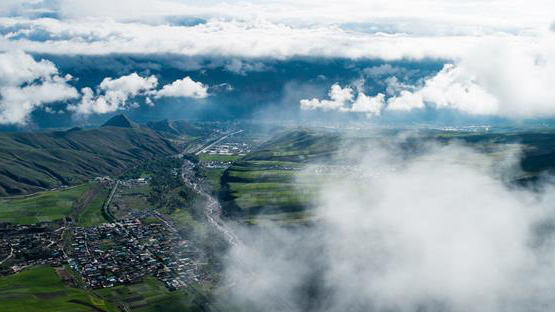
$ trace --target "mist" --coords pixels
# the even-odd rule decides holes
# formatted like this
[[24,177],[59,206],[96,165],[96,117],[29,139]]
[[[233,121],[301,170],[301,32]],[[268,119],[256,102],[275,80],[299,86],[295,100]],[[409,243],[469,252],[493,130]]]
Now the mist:
[[221,291],[221,300],[242,310],[257,311],[545,311],[555,309],[555,236],[554,185],[547,176],[532,189],[520,186],[510,181],[520,172],[518,148],[513,147],[488,154],[461,144],[423,144],[409,153],[401,147],[405,137],[392,142],[371,144],[367,147],[346,152],[340,160],[349,159],[352,170],[339,169],[332,177],[319,178],[314,175],[316,167],[310,166],[297,176],[302,185],[319,185],[311,224],[292,226],[269,225],[240,228],[241,244],[231,248],[225,260],[225,279]]

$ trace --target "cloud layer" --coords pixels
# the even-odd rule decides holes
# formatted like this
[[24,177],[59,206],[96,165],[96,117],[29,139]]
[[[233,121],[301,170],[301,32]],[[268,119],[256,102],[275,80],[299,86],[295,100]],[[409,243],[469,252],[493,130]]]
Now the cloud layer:
[[[111,1],[52,0],[44,1],[4,1],[0,7],[0,51],[22,50],[31,53],[51,54],[104,55],[111,54],[176,55],[181,57],[224,59],[222,65],[225,70],[242,75],[273,70],[264,63],[265,59],[323,58],[380,59],[388,61],[442,59],[451,65],[428,79],[382,95],[371,90],[357,90],[356,98],[344,101],[344,105],[333,100],[306,98],[301,108],[348,111],[378,115],[387,110],[406,111],[430,107],[454,110],[466,114],[529,118],[552,117],[555,113],[553,88],[555,39],[552,14],[555,10],[555,2],[547,0],[524,2],[520,0],[498,1],[438,1],[416,0],[371,1],[351,0],[345,2],[305,0],[297,1],[210,1],[206,3],[195,1],[121,1],[116,4]],[[113,111],[128,101],[123,93],[109,99],[103,90],[85,89],[81,112]],[[206,97],[204,86],[192,85],[185,79],[180,83],[193,93],[183,95],[195,98]],[[179,94],[169,86],[165,94]],[[382,75],[386,79],[382,72],[368,72],[368,76]],[[190,63],[201,71],[203,64]],[[353,88],[343,82],[343,88]]]
[[[555,71],[555,36],[547,33],[538,46],[510,46],[492,43],[487,47],[470,51],[454,62],[446,64],[442,70],[418,84],[409,84],[400,82],[393,67],[381,67],[372,69],[365,73],[372,79],[382,79],[388,83],[386,104],[379,106],[381,110],[398,111],[420,110],[428,107],[453,110],[471,115],[501,116],[515,119],[555,117],[555,90],[550,86],[554,83]],[[300,105],[302,109],[316,109],[346,111],[357,111],[343,109],[341,105],[327,105],[337,103],[333,101],[313,99],[309,100],[301,100]],[[330,98],[334,92],[335,84],[330,90]],[[382,97],[381,93],[376,95]]]
[[538,192],[509,187],[498,173],[511,169],[510,162],[503,162],[461,146],[429,146],[417,155],[408,156],[402,151],[377,145],[368,151],[351,155],[358,160],[356,175],[345,175],[344,171],[337,172],[332,182],[328,178],[316,201],[318,208],[314,211],[316,224],[306,227],[286,229],[269,226],[245,229],[244,244],[231,249],[226,272],[235,304],[250,306],[254,310],[281,311],[545,311],[555,307],[554,261],[552,222],[555,211],[551,204],[554,199],[553,184],[544,184]]

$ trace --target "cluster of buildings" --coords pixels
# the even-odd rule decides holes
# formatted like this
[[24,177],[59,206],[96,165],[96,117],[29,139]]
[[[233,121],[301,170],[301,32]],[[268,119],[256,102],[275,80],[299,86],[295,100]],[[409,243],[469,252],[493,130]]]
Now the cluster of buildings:
[[[141,283],[146,275],[157,277],[168,289],[172,290],[210,278],[205,270],[206,258],[202,250],[194,246],[189,240],[185,240],[170,222],[157,213],[143,213],[113,223],[106,223],[93,227],[80,227],[63,223],[44,223],[32,225],[20,225],[8,223],[0,223],[0,276],[13,274],[26,267],[37,265],[49,265],[58,267],[68,263],[73,270],[79,273],[88,288],[104,288],[124,284]],[[155,218],[161,222],[152,222]],[[142,222],[149,219],[151,222]]]
[[242,142],[228,142],[216,144],[206,151],[207,154],[216,155],[236,155],[243,156],[250,152],[251,148],[248,143]]
[[144,223],[137,218],[130,218],[114,223],[109,223],[90,228],[76,227],[72,229],[72,239],[69,263],[74,270],[80,273],[88,287],[95,288],[104,288],[122,284],[131,284],[141,282],[145,276],[150,275],[155,277],[162,281],[168,289],[173,290],[208,277],[203,272],[204,258],[203,253],[188,241],[181,238],[175,230],[164,222]]
[[205,161],[207,162],[203,162],[203,166],[207,168],[214,169],[227,169],[233,163],[230,161]]
[[31,225],[22,225],[7,223],[0,223],[0,275],[8,275],[18,272],[26,267],[37,265],[46,265],[59,266],[66,262],[62,245],[62,238],[65,227],[61,226],[54,229],[53,223],[43,223]]

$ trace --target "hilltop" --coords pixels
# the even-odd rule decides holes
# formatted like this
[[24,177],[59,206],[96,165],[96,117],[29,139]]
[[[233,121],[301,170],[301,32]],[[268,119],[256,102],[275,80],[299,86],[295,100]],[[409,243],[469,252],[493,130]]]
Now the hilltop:
[[101,126],[104,127],[110,127],[129,128],[138,128],[139,126],[133,122],[126,116],[124,114],[120,114],[113,117],[107,121]]

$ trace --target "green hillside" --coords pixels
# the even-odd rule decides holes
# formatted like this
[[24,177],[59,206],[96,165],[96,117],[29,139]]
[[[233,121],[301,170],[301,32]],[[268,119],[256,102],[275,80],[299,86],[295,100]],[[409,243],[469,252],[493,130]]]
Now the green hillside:
[[511,178],[517,183],[533,182],[546,172],[555,171],[555,130],[507,130],[491,132],[478,132],[428,130],[402,142],[395,143],[395,133],[401,132],[379,131],[364,133],[345,133],[310,130],[294,130],[286,133],[268,141],[241,159],[236,160],[220,177],[220,197],[226,216],[249,217],[261,214],[268,215],[282,213],[301,212],[310,206],[311,196],[317,185],[300,185],[296,173],[310,163],[324,163],[332,158],[334,163],[353,163],[347,151],[366,146],[371,146],[370,142],[377,142],[386,146],[397,144],[408,153],[416,152],[431,141],[441,144],[452,142],[462,143],[482,151],[495,158],[502,159],[517,147],[521,153],[520,163],[521,171]]
[[261,213],[268,214],[273,214],[297,212],[305,210],[310,204],[312,186],[299,185],[295,178],[297,172],[303,168],[307,163],[326,161],[336,153],[341,141],[339,135],[307,130],[295,130],[279,136],[263,144],[257,149],[237,161],[223,173],[221,179],[220,198],[226,215],[246,217]]
[[108,175],[115,175],[130,166],[154,157],[174,154],[178,152],[176,146],[157,132],[150,129],[142,128],[116,127],[106,126],[98,129],[83,130],[76,128],[66,131],[60,131],[45,133],[31,133],[27,132],[9,133],[0,133],[0,196],[27,194],[63,185],[71,185],[76,184],[95,176]]

